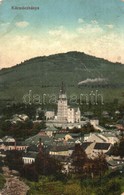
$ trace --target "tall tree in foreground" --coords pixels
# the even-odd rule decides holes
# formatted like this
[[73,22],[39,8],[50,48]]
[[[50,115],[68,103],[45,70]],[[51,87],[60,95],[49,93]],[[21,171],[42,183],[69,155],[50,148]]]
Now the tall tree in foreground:
[[93,175],[97,175],[101,177],[108,169],[108,165],[106,160],[104,154],[100,153],[102,154],[97,155],[99,156],[97,157],[96,158],[92,160],[92,170],[91,170],[93,174]]
[[87,159],[87,156],[83,148],[82,148],[80,144],[76,144],[75,147],[74,151],[73,152],[71,158],[72,156],[72,165],[74,168],[74,172],[79,174],[83,173],[83,171],[84,165]]
[[62,167],[61,163],[57,160],[51,157],[50,156],[44,149],[42,143],[41,145],[41,140],[39,140],[39,152],[35,161],[35,164],[37,172],[41,175],[55,175],[61,172],[62,168]]

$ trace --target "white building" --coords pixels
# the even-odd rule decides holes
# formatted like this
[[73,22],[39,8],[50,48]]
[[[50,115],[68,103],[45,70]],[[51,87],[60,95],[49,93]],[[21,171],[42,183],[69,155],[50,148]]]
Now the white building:
[[57,120],[58,122],[63,123],[79,123],[81,118],[81,113],[79,108],[73,108],[69,106],[68,105],[67,97],[63,87],[63,84],[62,87],[60,91],[58,102]]
[[99,125],[99,120],[97,119],[91,119],[90,122],[90,124],[94,126],[95,127]]
[[57,106],[57,114],[56,116],[54,111],[46,111],[45,115],[46,117],[46,119],[48,123],[50,122],[55,124],[56,122],[56,126],[59,126],[60,124],[60,128],[62,125],[67,125],[67,126],[73,123],[72,128],[76,126],[80,123],[81,119],[81,113],[79,108],[74,108],[68,105],[68,102],[66,93],[65,93],[63,85],[62,85],[59,95]]
[[81,114],[79,108],[74,108],[68,107],[68,114],[67,119],[68,123],[76,123],[80,122]]
[[106,133],[91,133],[89,134],[85,134],[84,137],[84,141],[87,142],[103,143],[109,143],[113,145],[114,144],[119,142],[119,140],[115,135]]
[[46,111],[45,116],[46,116],[46,120],[53,120],[55,117],[55,112],[53,111]]
[[60,92],[58,102],[58,106],[57,117],[57,121],[63,123],[68,121],[68,108],[67,97],[65,93],[63,93],[63,90],[60,90]]
[[33,157],[22,157],[24,164],[31,164],[35,162],[35,158]]

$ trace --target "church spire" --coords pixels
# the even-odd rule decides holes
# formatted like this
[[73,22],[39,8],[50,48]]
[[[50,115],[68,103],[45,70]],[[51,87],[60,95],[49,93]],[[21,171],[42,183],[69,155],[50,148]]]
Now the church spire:
[[65,87],[63,82],[62,80],[60,92],[61,94],[65,94]]

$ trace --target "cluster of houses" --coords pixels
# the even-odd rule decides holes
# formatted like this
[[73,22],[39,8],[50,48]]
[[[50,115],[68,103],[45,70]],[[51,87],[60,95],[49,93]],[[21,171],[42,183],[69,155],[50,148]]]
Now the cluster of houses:
[[[41,131],[34,136],[30,137],[24,141],[16,141],[13,137],[7,136],[3,137],[0,141],[0,157],[4,159],[6,156],[6,152],[16,150],[23,152],[22,159],[25,164],[30,164],[34,162],[39,151],[39,144],[42,144],[45,152],[61,161],[65,165],[68,173],[69,169],[70,157],[75,148],[75,144],[80,144],[85,151],[88,157],[92,159],[96,157],[101,153],[105,154],[107,162],[111,168],[115,168],[124,164],[124,160],[117,157],[111,156],[111,150],[114,144],[119,142],[119,130],[124,130],[124,120],[120,120],[113,130],[107,130],[99,125],[99,119],[90,119],[92,115],[92,112],[88,112],[84,113],[83,121],[81,118],[81,114],[79,108],[73,108],[68,106],[67,97],[62,86],[62,88],[59,95],[58,104],[57,117],[53,111],[46,111],[47,128]],[[89,123],[93,126],[96,131],[93,133],[86,134],[78,133],[72,133],[71,128],[75,127],[80,128],[84,125],[88,125],[86,124]],[[12,123],[16,123],[19,121],[23,122],[29,119],[27,115],[24,114],[20,115],[15,114],[11,120]],[[103,112],[104,117],[109,117],[107,112]],[[119,114],[118,110],[115,114]]]
[[124,159],[120,159],[120,157],[115,157],[110,155],[111,153],[111,149],[114,144],[119,142],[118,134],[118,130],[104,131],[87,134],[81,135],[81,133],[71,133],[71,131],[67,130],[62,130],[58,129],[55,127],[47,127],[46,129],[42,130],[37,134],[34,136],[30,137],[24,141],[19,142],[17,141],[13,138],[9,136],[6,136],[1,139],[0,140],[0,157],[4,159],[6,156],[6,152],[8,151],[17,150],[23,152],[22,158],[25,165],[26,164],[30,164],[34,162],[35,162],[36,157],[39,152],[39,143],[41,143],[43,147],[45,152],[61,161],[64,165],[66,168],[67,173],[69,170],[70,159],[71,155],[75,148],[75,144],[80,144],[81,146],[85,151],[88,157],[92,159],[96,157],[101,153],[105,154],[107,160],[109,165],[111,168],[115,168],[119,166],[122,166],[124,162]]

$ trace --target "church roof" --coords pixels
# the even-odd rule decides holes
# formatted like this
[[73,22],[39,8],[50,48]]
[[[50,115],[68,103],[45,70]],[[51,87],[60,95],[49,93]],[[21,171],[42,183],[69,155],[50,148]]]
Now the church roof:
[[66,100],[67,100],[67,96],[66,96],[64,83],[62,82],[59,94],[59,99]]

